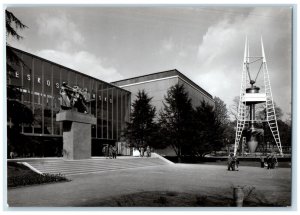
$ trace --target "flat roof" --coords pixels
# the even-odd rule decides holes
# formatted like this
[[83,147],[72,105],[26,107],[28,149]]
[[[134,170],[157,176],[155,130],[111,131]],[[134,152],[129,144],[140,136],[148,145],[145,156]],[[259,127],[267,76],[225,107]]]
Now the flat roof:
[[131,93],[131,92],[125,89],[119,87],[111,83],[107,82],[104,81],[88,75],[83,73],[67,67],[62,65],[49,60],[43,58],[27,52],[13,47],[11,46],[9,46],[9,47],[18,52],[20,52],[27,55],[34,57],[47,62],[55,65],[62,68],[69,70],[73,72],[78,73],[82,75],[93,79],[104,83],[112,87],[114,87],[126,92]]
[[176,69],[171,69],[173,70],[170,70],[154,73],[134,77],[121,80],[112,82],[111,83],[115,85],[120,86],[132,84],[147,81],[162,78],[174,76],[177,76],[183,79],[196,88],[202,92],[206,95],[211,98],[213,98],[211,94],[210,94],[183,74]]

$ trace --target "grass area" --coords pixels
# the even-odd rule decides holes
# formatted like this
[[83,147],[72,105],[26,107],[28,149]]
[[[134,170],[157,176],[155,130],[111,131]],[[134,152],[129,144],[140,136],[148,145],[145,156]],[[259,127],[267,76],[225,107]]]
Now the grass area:
[[[150,191],[148,192],[142,192],[126,195],[119,196],[96,202],[91,202],[81,206],[88,207],[235,207],[235,203],[233,198],[229,198],[225,196],[206,196],[206,195],[177,192],[169,191]],[[243,207],[284,207],[287,205],[283,202],[279,203],[274,203],[267,202],[263,197],[262,199],[252,194],[245,197]]]
[[59,174],[55,175],[51,174],[47,174],[41,175],[33,171],[27,167],[21,164],[13,162],[8,162],[7,167],[7,183],[9,188],[12,187],[24,186],[28,185],[41,184],[57,182],[69,181],[68,179],[63,176]]

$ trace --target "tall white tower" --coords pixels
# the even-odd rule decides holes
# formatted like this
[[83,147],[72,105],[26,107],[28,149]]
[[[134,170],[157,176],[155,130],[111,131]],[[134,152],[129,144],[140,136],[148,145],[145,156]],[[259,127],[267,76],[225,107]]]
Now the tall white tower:
[[[239,102],[237,123],[235,141],[234,151],[234,155],[236,155],[242,135],[243,135],[243,131],[247,125],[250,132],[250,138],[248,138],[248,147],[251,153],[255,152],[258,143],[254,134],[257,129],[255,127],[255,123],[266,121],[267,122],[273,135],[276,144],[281,155],[283,156],[280,137],[277,122],[274,105],[271,87],[264,49],[262,38],[261,39],[261,56],[249,56],[249,43],[246,37],[244,55],[242,77],[240,93],[240,98]],[[260,103],[263,104],[266,111],[266,120],[257,120],[255,113],[255,105]],[[261,63],[255,79],[252,79],[250,71],[250,64],[254,63]],[[262,87],[263,93],[260,93],[260,88],[254,85],[257,81],[260,73],[263,73],[263,82]]]

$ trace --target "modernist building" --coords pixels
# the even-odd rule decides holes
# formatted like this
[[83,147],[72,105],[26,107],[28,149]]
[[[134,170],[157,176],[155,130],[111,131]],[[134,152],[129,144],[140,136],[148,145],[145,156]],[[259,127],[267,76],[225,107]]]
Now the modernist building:
[[[192,104],[194,108],[200,105],[203,100],[212,106],[215,104],[212,96],[202,88],[192,81],[187,77],[178,71],[177,69],[172,70],[141,76],[118,81],[111,83],[117,86],[131,92],[131,104],[136,98],[136,96],[139,90],[144,90],[152,98],[151,103],[155,106],[157,111],[160,111],[163,107],[164,96],[166,95],[171,86],[174,86],[175,84],[179,84],[183,85],[188,94],[191,99]],[[164,149],[156,149],[156,153],[157,152],[163,155],[170,156],[176,156],[175,151],[170,147],[168,147]]]
[[121,88],[129,91],[132,93],[131,98],[131,102],[136,99],[136,96],[139,90],[144,90],[148,93],[149,97],[153,97],[151,103],[156,107],[157,112],[163,107],[163,103],[164,97],[171,86],[173,86],[176,84],[183,84],[185,89],[188,93],[190,98],[191,98],[193,107],[199,106],[202,101],[206,102],[213,106],[214,106],[214,101],[212,96],[202,88],[192,81],[187,77],[178,71],[179,70],[174,69],[174,70],[165,71],[137,77],[127,79],[118,81],[111,83]]
[[56,115],[60,109],[59,92],[62,82],[66,82],[71,86],[78,86],[81,88],[87,88],[91,95],[92,101],[88,106],[89,112],[97,118],[97,124],[92,127],[92,154],[100,154],[102,143],[114,143],[120,140],[121,132],[129,119],[130,109],[130,92],[126,90],[100,80],[88,76],[79,72],[36,56],[17,49],[13,49],[23,61],[25,65],[18,65],[12,64],[15,70],[13,73],[8,76],[8,86],[13,86],[17,88],[22,92],[19,100],[31,110],[34,116],[34,121],[33,125],[22,125],[22,134],[34,137],[38,137],[42,140],[50,140],[54,137],[62,138],[62,123],[56,121]]
[[[111,83],[107,83],[50,61],[20,50],[14,49],[15,52],[24,63],[19,65],[11,64],[15,71],[12,72],[8,75],[7,84],[21,91],[21,96],[17,99],[31,110],[34,116],[34,120],[33,124],[22,125],[21,132],[24,135],[33,139],[38,139],[38,144],[43,145],[42,156],[54,156],[58,154],[53,151],[54,144],[52,140],[56,139],[56,147],[62,149],[62,123],[56,121],[56,114],[60,111],[59,90],[63,82],[67,82],[71,86],[77,86],[81,88],[86,88],[90,92],[92,101],[88,105],[89,113],[93,115],[97,118],[97,124],[92,126],[92,155],[100,155],[103,144],[114,144],[120,141],[122,134],[130,115],[131,103],[136,97],[138,90],[144,89],[152,99],[152,103],[158,111],[163,107],[163,103],[164,97],[170,87],[176,84],[183,84],[191,99],[194,107],[199,106],[202,100],[203,100],[214,106],[214,101],[212,96],[176,69],[137,77],[123,80]],[[8,127],[12,126],[8,118]],[[23,144],[21,139],[19,144]],[[33,157],[33,153],[29,155]],[[39,156],[42,154],[35,154]]]

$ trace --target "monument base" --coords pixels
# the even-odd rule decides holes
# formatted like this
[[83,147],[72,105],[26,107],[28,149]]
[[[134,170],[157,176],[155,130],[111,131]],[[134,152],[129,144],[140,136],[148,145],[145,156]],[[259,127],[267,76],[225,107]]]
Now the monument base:
[[74,160],[81,159],[86,159],[91,158],[91,125],[96,123],[96,119],[93,115],[85,114],[70,110],[59,112],[56,116],[56,121],[63,121],[63,155],[64,159]]

